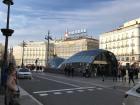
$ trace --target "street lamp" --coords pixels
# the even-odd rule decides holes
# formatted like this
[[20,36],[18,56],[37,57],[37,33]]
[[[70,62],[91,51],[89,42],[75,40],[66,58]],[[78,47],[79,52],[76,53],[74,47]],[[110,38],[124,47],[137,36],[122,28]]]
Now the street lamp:
[[46,36],[45,37],[46,40],[48,40],[48,42],[47,46],[48,44],[47,49],[47,65],[48,67],[48,63],[50,54],[50,40],[52,40],[51,36],[50,35],[50,31],[48,31],[48,35]]
[[8,37],[11,36],[12,36],[12,35],[14,31],[15,30],[9,29],[9,25],[10,11],[10,6],[14,4],[13,1],[14,0],[3,0],[3,3],[7,5],[8,6],[7,17],[7,21],[6,28],[1,29],[2,34],[5,36],[5,47],[3,61],[1,73],[1,86],[4,87],[6,82],[7,74],[7,70],[6,69],[8,64],[7,57],[8,43]]
[[22,48],[23,46],[22,57],[22,61],[21,66],[23,69],[24,65],[24,48],[26,44],[23,40]]

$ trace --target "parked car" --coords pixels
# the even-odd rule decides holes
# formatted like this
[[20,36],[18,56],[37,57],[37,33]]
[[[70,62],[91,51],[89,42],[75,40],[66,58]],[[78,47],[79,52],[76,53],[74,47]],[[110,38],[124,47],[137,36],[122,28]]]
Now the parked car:
[[21,68],[17,70],[17,77],[19,78],[23,78],[32,79],[32,74],[30,70],[26,68]]
[[138,84],[128,91],[126,92],[124,100],[123,105],[140,105],[140,83]]

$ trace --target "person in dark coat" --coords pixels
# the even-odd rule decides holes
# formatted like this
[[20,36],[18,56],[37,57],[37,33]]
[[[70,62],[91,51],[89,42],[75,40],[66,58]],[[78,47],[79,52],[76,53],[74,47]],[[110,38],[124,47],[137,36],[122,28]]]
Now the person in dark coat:
[[71,71],[72,78],[74,75],[74,68],[72,66]]
[[66,66],[65,65],[64,71],[65,75],[67,75],[67,71],[68,71]]
[[113,78],[113,82],[117,82],[117,70],[118,72],[117,67],[113,67],[112,72]]
[[134,66],[132,64],[132,66],[128,68],[129,80],[129,85],[131,81],[132,81],[135,86],[135,82],[133,77],[134,75]]
[[126,83],[126,69],[124,66],[121,70],[121,74],[122,80],[123,82],[125,80]]
[[105,71],[105,67],[103,66],[101,66],[101,71],[102,81],[104,81]]

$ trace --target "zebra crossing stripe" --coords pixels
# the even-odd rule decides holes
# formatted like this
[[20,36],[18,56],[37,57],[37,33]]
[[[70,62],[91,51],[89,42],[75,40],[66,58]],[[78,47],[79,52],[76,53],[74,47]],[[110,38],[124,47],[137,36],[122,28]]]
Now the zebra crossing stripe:
[[47,96],[49,94],[38,94],[41,96]]
[[45,91],[41,91],[33,92],[34,94],[43,93],[54,92],[67,91],[78,90],[85,89],[96,88],[94,87],[81,87],[79,88],[75,88],[65,89],[53,90]]
[[88,87],[90,88],[82,88],[68,89],[63,89],[59,91],[57,90],[58,91],[55,90],[49,91],[46,93],[39,93],[39,97],[40,95],[41,97],[49,95],[48,93],[52,93],[51,92],[55,95],[65,94],[62,92],[69,93],[67,94],[73,93],[77,91],[78,92],[83,92],[87,90],[90,91],[94,91],[95,89],[99,90],[103,90],[103,88],[97,87],[98,88],[92,87]]
[[73,93],[73,91],[66,91],[66,93]]
[[102,90],[104,88],[97,88],[97,90]]
[[79,92],[83,92],[85,90],[76,90]]
[[88,91],[94,91],[94,89],[88,89]]
[[57,95],[62,94],[61,92],[54,92],[53,94]]

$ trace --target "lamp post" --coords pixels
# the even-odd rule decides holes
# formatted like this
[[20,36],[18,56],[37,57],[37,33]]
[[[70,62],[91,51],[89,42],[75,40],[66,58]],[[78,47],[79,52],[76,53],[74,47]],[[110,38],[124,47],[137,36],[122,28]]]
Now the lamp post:
[[10,6],[14,4],[12,0],[3,0],[3,3],[8,6],[7,17],[7,21],[6,28],[1,29],[2,34],[5,36],[5,47],[3,61],[1,75],[1,85],[2,87],[5,86],[7,75],[7,70],[6,69],[8,65],[7,57],[8,43],[8,37],[11,36],[12,36],[12,35],[14,31],[15,30],[9,29],[9,25],[10,11]]
[[23,48],[22,51],[23,49],[22,54],[22,61],[21,66],[23,69],[24,65],[24,48],[26,44],[23,39],[23,43],[22,46]]
[[44,37],[46,38],[44,39],[48,40],[47,46],[48,44],[47,49],[47,65],[48,67],[48,63],[50,54],[50,40],[52,40],[52,39],[49,35],[50,35],[50,31],[48,29],[48,35]]

